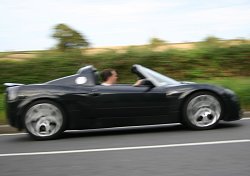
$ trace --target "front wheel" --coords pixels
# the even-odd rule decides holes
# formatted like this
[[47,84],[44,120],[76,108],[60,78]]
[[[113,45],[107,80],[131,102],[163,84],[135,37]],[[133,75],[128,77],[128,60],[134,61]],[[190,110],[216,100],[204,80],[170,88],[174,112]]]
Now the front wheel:
[[53,102],[48,100],[41,100],[43,101],[38,101],[33,103],[28,107],[24,116],[24,125],[26,129],[26,130],[31,136],[32,137],[37,140],[44,140],[53,139],[57,137],[64,131],[65,123],[65,117],[62,110],[61,110],[60,106]]
[[193,129],[202,130],[214,128],[218,123],[222,115],[222,104],[218,97],[214,94],[209,92],[199,92],[190,96],[185,103],[185,104],[183,108],[183,124]]

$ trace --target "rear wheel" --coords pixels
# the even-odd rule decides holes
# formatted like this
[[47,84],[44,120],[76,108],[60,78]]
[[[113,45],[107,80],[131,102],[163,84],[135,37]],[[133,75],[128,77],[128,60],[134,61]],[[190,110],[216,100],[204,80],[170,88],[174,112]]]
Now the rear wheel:
[[202,130],[214,128],[218,123],[222,115],[222,104],[218,97],[214,94],[209,92],[199,92],[190,96],[185,103],[184,107],[183,108],[183,123],[187,126],[193,129],[197,129]]
[[59,105],[51,101],[47,100],[43,100],[32,103],[27,109],[24,118],[24,125],[27,131],[31,136],[32,137],[38,140],[44,140],[53,139],[57,137],[64,131],[65,125],[65,118],[64,114]]

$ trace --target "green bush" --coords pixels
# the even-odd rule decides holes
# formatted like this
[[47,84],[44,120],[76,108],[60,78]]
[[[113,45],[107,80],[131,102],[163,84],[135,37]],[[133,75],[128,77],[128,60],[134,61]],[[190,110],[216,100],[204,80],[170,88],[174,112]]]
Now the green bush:
[[[121,75],[120,82],[126,81],[133,78],[128,74],[132,64],[140,64],[154,69],[177,79],[186,79],[220,77],[243,76],[250,76],[250,69],[248,68],[250,64],[250,44],[243,44],[241,45],[226,47],[200,47],[190,50],[183,50],[171,49],[159,52],[154,51],[149,47],[139,48],[131,47],[123,52],[117,52],[116,50],[112,50],[105,52],[92,55],[84,55],[78,50],[71,50],[67,52],[59,52],[54,50],[41,52],[34,59],[30,59],[23,61],[0,60],[0,71],[1,69],[0,83],[9,82],[34,83],[47,81],[59,77],[75,73],[77,69],[85,65],[91,64],[100,69],[111,67],[116,69],[121,73],[125,73],[126,76]],[[0,91],[4,91],[1,85]]]

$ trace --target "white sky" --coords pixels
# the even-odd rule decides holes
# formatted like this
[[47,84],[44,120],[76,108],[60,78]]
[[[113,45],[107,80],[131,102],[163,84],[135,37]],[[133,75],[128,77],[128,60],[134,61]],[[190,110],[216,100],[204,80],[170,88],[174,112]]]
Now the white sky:
[[172,0],[0,0],[0,51],[48,49],[53,47],[56,42],[51,36],[53,32],[53,28],[56,24],[65,23],[85,36],[94,47],[106,46],[129,45],[143,44],[147,43],[151,37],[157,37],[170,42],[176,42],[199,41],[210,35],[225,39],[240,38],[250,38],[250,0]]

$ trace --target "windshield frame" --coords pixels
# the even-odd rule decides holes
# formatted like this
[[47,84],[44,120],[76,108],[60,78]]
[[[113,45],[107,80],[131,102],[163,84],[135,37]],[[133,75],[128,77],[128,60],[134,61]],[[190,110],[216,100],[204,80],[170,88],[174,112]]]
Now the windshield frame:
[[160,73],[145,67],[135,64],[137,65],[134,65],[139,73],[145,77],[145,78],[149,80],[157,87],[164,86],[168,86],[177,85],[181,84],[181,83],[175,80]]

